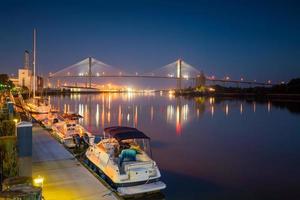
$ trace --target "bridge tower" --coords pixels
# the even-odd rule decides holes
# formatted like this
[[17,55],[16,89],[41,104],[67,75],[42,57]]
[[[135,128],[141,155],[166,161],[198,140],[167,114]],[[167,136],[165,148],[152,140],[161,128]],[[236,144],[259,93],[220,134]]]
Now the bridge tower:
[[92,59],[93,58],[89,57],[89,64],[88,68],[89,66],[88,70],[88,74],[89,84],[89,88],[91,88],[92,76],[92,69],[91,71],[92,65]]
[[181,84],[182,78],[182,61],[183,60],[179,59],[177,61],[177,89],[180,90],[181,90],[181,88],[182,82]]

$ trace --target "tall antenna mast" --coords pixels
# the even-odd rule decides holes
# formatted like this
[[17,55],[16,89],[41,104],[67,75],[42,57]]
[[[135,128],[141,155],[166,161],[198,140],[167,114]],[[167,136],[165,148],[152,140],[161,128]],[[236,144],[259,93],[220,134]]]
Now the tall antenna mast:
[[35,98],[36,86],[36,30],[34,27],[33,38],[34,36],[33,40],[34,38],[33,45],[33,98]]

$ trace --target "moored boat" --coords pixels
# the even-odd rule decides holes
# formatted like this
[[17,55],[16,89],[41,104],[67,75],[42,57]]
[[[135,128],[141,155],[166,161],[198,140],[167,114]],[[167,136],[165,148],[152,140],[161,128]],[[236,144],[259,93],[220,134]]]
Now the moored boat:
[[66,147],[70,148],[74,148],[76,145],[80,145],[82,140],[88,144],[94,140],[94,136],[83,127],[74,120],[70,120],[66,119],[62,120],[62,121],[58,119],[53,119],[55,120],[52,126],[52,129],[55,135],[57,136],[61,143],[63,143]]
[[51,107],[49,103],[48,104],[48,100],[40,97],[35,97],[30,99],[25,102],[25,109],[30,112],[32,113],[39,114],[46,114],[50,112],[51,112]]
[[140,131],[134,128],[117,126],[117,127],[104,128],[104,134],[109,138],[102,139],[99,143],[90,145],[86,152],[86,161],[104,180],[114,188],[120,196],[133,196],[141,194],[157,192],[166,188],[166,186],[160,179],[161,175],[158,167],[155,161],[153,161],[147,153],[151,154],[150,143],[150,138]]

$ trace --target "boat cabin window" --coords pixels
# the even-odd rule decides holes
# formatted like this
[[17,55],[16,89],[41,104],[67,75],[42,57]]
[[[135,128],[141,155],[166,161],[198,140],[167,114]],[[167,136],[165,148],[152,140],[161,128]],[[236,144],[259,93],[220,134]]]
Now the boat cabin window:
[[124,150],[131,149],[131,150],[135,150],[137,154],[144,152],[149,156],[151,156],[150,142],[149,139],[126,139],[128,140],[123,140],[119,141],[119,145],[118,154],[120,155],[123,149]]
[[67,124],[67,127],[73,127],[71,126],[75,127],[77,125],[75,124]]

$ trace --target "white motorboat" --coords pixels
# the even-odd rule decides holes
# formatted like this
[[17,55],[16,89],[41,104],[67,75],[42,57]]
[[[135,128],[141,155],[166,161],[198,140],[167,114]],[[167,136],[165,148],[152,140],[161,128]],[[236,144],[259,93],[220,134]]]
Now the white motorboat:
[[53,122],[52,129],[54,133],[65,146],[69,148],[74,148],[75,146],[80,144],[82,140],[89,144],[89,143],[94,141],[94,136],[83,127],[79,124],[77,123],[73,120],[66,120],[62,121],[56,118]]
[[41,116],[40,114],[35,117],[36,119],[42,123],[45,127],[46,128],[52,130],[54,126],[55,123],[56,125],[56,123],[64,121],[64,119],[56,113],[49,113],[45,115],[44,118],[39,117]]
[[141,194],[157,192],[166,188],[166,186],[160,179],[161,175],[158,167],[155,161],[150,158],[147,153],[151,154],[150,143],[150,138],[140,131],[134,128],[117,126],[115,127],[104,128],[104,134],[109,138],[102,139],[99,143],[90,145],[86,152],[86,163],[93,169],[109,184],[114,188],[120,196],[133,196]]
[[51,112],[51,106],[49,104],[47,99],[44,99],[40,97],[34,97],[36,98],[32,98],[27,101],[25,107],[29,112],[37,114],[46,114],[50,112]]

